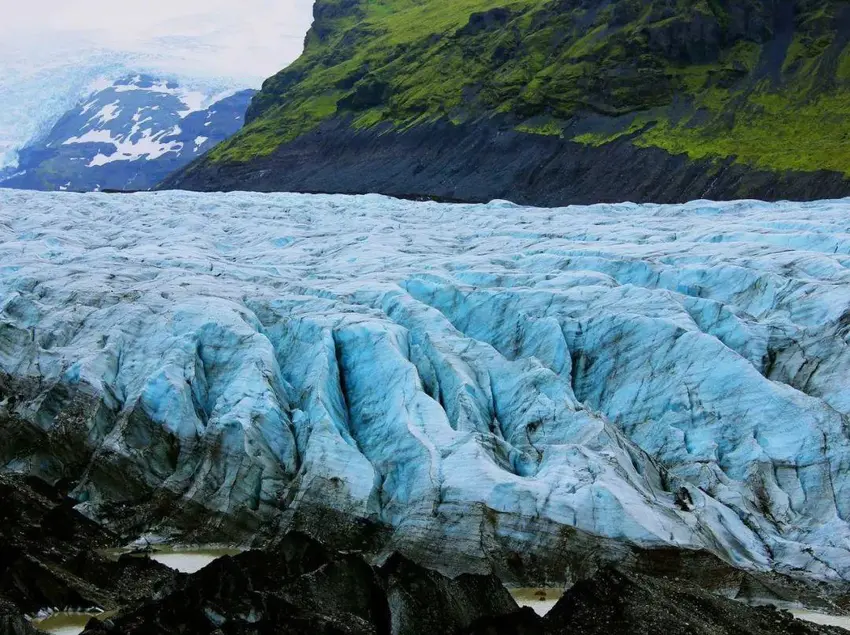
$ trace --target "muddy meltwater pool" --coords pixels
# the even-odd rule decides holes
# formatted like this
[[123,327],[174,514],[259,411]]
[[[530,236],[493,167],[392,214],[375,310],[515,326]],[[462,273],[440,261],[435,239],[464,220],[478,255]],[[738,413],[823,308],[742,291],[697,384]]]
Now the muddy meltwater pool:
[[554,588],[510,588],[509,591],[515,600],[520,606],[532,608],[538,615],[543,616],[549,612],[561,598],[564,594],[563,590]]
[[[544,616],[554,607],[564,594],[563,590],[555,588],[512,588],[508,590],[519,605],[532,608],[538,615]],[[845,629],[850,633],[850,617],[844,616],[836,616],[802,609],[796,610],[789,611],[799,619],[823,625],[837,626]]]
[[222,547],[207,547],[195,549],[159,547],[148,555],[153,560],[178,571],[189,574],[194,573],[198,571],[220,557],[241,554],[241,549]]
[[[139,553],[136,557],[149,557],[153,560],[180,572],[190,574],[198,571],[220,557],[239,554],[242,550],[230,547],[172,547],[163,545],[154,547],[150,552]],[[89,611],[78,611],[55,611],[34,618],[31,623],[42,631],[56,635],[78,635],[84,631],[86,625],[91,618],[105,619],[113,614],[95,610]],[[120,549],[103,552],[108,557],[116,559],[122,555],[136,556],[130,549]]]
[[32,624],[42,631],[58,635],[77,635],[83,631],[89,620],[93,617],[99,617],[101,614],[80,612],[57,612],[43,618],[37,618],[33,619]]
[[836,626],[850,631],[850,617],[842,616],[836,616],[805,610],[792,610],[791,612],[799,619],[805,620],[811,622],[822,625]]

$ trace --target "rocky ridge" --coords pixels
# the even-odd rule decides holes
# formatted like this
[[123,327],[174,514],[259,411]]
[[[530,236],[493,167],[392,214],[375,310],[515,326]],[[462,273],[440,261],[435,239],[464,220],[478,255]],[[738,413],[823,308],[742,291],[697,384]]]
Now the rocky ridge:
[[450,4],[407,0],[318,0],[302,58],[267,81],[249,109],[246,130],[164,182],[163,189],[293,191],[385,194],[477,202],[503,197],[521,203],[551,205],[613,201],[681,202],[701,198],[813,199],[843,196],[850,192],[845,113],[850,79],[850,14],[845,3],[832,0],[682,2],[630,0],[467,0]]

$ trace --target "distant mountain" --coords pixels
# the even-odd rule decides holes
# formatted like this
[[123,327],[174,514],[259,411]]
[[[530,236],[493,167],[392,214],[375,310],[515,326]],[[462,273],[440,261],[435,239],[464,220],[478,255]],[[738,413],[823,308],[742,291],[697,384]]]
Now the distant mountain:
[[20,150],[18,168],[0,171],[0,187],[46,190],[142,190],[152,188],[171,172],[183,166],[235,133],[242,127],[246,109],[256,91],[244,90],[205,106],[211,99],[204,93],[188,91],[174,82],[162,80],[146,75],[134,75],[122,79],[92,95],[62,116],[48,134]]

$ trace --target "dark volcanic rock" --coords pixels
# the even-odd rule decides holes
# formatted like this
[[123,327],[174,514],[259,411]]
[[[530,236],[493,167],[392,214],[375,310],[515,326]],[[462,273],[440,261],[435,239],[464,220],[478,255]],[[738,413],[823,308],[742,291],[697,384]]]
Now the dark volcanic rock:
[[423,568],[399,556],[394,556],[381,568],[374,568],[358,555],[330,551],[303,534],[291,533],[274,550],[256,551],[218,560],[191,577],[187,586],[163,599],[114,619],[112,625],[92,622],[86,632],[163,634],[176,632],[213,633],[219,629],[227,633],[355,633],[362,634],[405,633],[456,633],[478,622],[516,613],[517,606],[498,579],[492,576],[463,576],[453,579]]
[[478,620],[465,631],[463,635],[542,635],[546,632],[543,621],[530,607],[524,607],[508,615],[494,616],[489,616]]
[[391,611],[392,633],[448,633],[467,628],[479,620],[509,615],[517,610],[517,605],[497,577],[491,576],[462,575],[453,579],[423,568],[396,554],[379,570],[385,585]]
[[119,538],[73,509],[74,501],[63,496],[55,489],[35,479],[0,474],[0,599],[20,612],[33,613],[48,607],[94,608],[113,609],[134,603],[144,598],[158,597],[173,591],[184,577],[170,569],[148,559],[122,558],[116,562],[98,554],[98,550],[118,546]]
[[845,196],[850,190],[850,180],[835,172],[782,172],[757,170],[728,161],[696,161],[655,148],[638,148],[626,137],[599,147],[579,144],[556,136],[525,134],[487,120],[459,126],[446,122],[420,126],[401,133],[387,133],[384,129],[352,130],[345,121],[335,121],[280,148],[276,153],[244,163],[196,164],[167,178],[158,189],[184,189],[204,191],[288,191],[354,194],[376,192],[403,198],[418,198],[462,202],[487,202],[494,199],[508,199],[519,204],[553,206],[623,201],[673,203],[704,198],[718,200],[745,198],[806,200]]
[[[84,632],[103,635],[221,635],[325,634],[330,635],[413,635],[439,633],[479,635],[838,635],[842,630],[805,623],[770,608],[755,609],[709,593],[680,580],[672,581],[608,568],[574,586],[544,620],[529,609],[519,609],[497,576],[466,575],[450,578],[395,554],[379,566],[372,566],[361,553],[334,551],[302,533],[289,533],[271,548],[219,559],[192,576],[178,574],[146,558],[123,556],[116,563],[99,556],[96,550],[115,543],[116,537],[76,512],[57,490],[32,479],[0,475],[3,520],[0,534],[0,634],[38,635],[23,614],[51,606],[96,607],[120,610],[116,616],[103,621],[92,619]],[[669,556],[656,569],[684,575],[693,564]]]
[[7,600],[0,598],[0,633],[3,635],[40,635],[41,632],[34,628],[31,624],[20,612],[15,605]]
[[537,616],[530,608],[519,609],[496,577],[462,575],[454,580],[420,567],[396,555],[381,567],[371,567],[359,555],[331,552],[302,534],[290,534],[276,550],[222,558],[192,576],[184,589],[103,623],[93,620],[87,627],[86,634],[163,635],[172,633],[252,635],[309,633],[383,635],[451,634],[488,635],[839,635],[841,629],[806,623],[771,608],[754,608],[707,593],[685,582],[675,582],[607,569],[571,589],[545,619]]
[[565,595],[545,618],[546,632],[555,635],[766,635],[844,634],[842,629],[811,624],[797,620],[789,613],[777,611],[771,608],[754,608],[709,594],[682,581],[672,582],[635,574],[627,574],[614,569],[606,569],[592,579],[580,582]]
[[111,624],[92,622],[86,632],[163,634],[178,633],[215,633],[220,629],[227,633],[378,633],[374,625],[382,623],[387,610],[371,567],[357,557],[330,553],[314,542],[294,533],[278,549],[268,552],[256,551],[219,559],[192,576],[186,587],[157,602],[153,602],[113,620]]

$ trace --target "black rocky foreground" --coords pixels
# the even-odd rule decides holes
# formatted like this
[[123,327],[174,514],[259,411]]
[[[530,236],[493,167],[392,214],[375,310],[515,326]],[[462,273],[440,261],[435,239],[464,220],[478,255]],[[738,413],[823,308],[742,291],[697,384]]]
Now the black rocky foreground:
[[101,554],[101,550],[119,546],[119,537],[79,514],[72,506],[77,502],[60,495],[57,490],[34,478],[0,475],[0,634],[36,632],[22,616],[34,614],[44,608],[99,609],[110,611],[167,595],[181,584],[187,577],[151,560],[125,556],[115,561]]
[[571,589],[546,618],[539,618],[530,608],[520,609],[496,577],[466,575],[452,580],[397,556],[378,568],[370,566],[357,555],[331,552],[301,534],[291,534],[275,551],[251,552],[217,561],[191,577],[185,587],[169,596],[105,622],[91,620],[86,634],[157,635],[176,633],[259,635],[315,633],[362,635],[450,633],[508,635],[542,634],[563,635],[794,635],[843,633],[841,629],[804,623],[772,608],[754,608],[712,595],[682,582],[674,583],[608,568]]
[[641,635],[766,635],[832,633],[838,635],[843,630],[804,623],[771,608],[756,609],[712,595],[684,583],[673,583],[608,568],[570,590],[546,618],[540,618],[530,609],[520,609],[496,577],[465,575],[452,580],[395,555],[382,566],[372,567],[358,555],[332,552],[302,534],[291,534],[275,549],[222,558],[190,577],[184,589],[103,623],[92,619],[85,632],[90,634],[157,635],[176,633],[259,635],[312,633],[362,635],[454,633],[476,634]]
[[554,635],[742,635],[746,634],[799,635],[810,633],[847,633],[843,629],[815,625],[797,620],[788,612],[777,611],[771,607],[754,608],[707,593],[682,581],[675,582],[612,570],[606,570],[592,579],[579,582],[564,597],[545,618],[544,632]]
[[146,558],[123,556],[116,562],[98,554],[102,549],[116,546],[120,538],[75,511],[72,501],[36,479],[0,475],[0,635],[36,635],[40,632],[24,617],[46,607],[101,608],[115,613],[109,620],[92,619],[84,632],[94,635],[163,635],[176,633],[206,635],[336,634],[364,635],[446,633],[482,634],[647,635],[775,635],[842,634],[843,630],[804,623],[771,608],[756,609],[708,593],[679,580],[666,580],[608,568],[575,585],[544,619],[528,608],[520,609],[496,576],[462,575],[453,579],[395,555],[376,565],[359,552],[336,551],[301,533],[289,533],[273,547],[219,559],[192,576],[179,574]]

